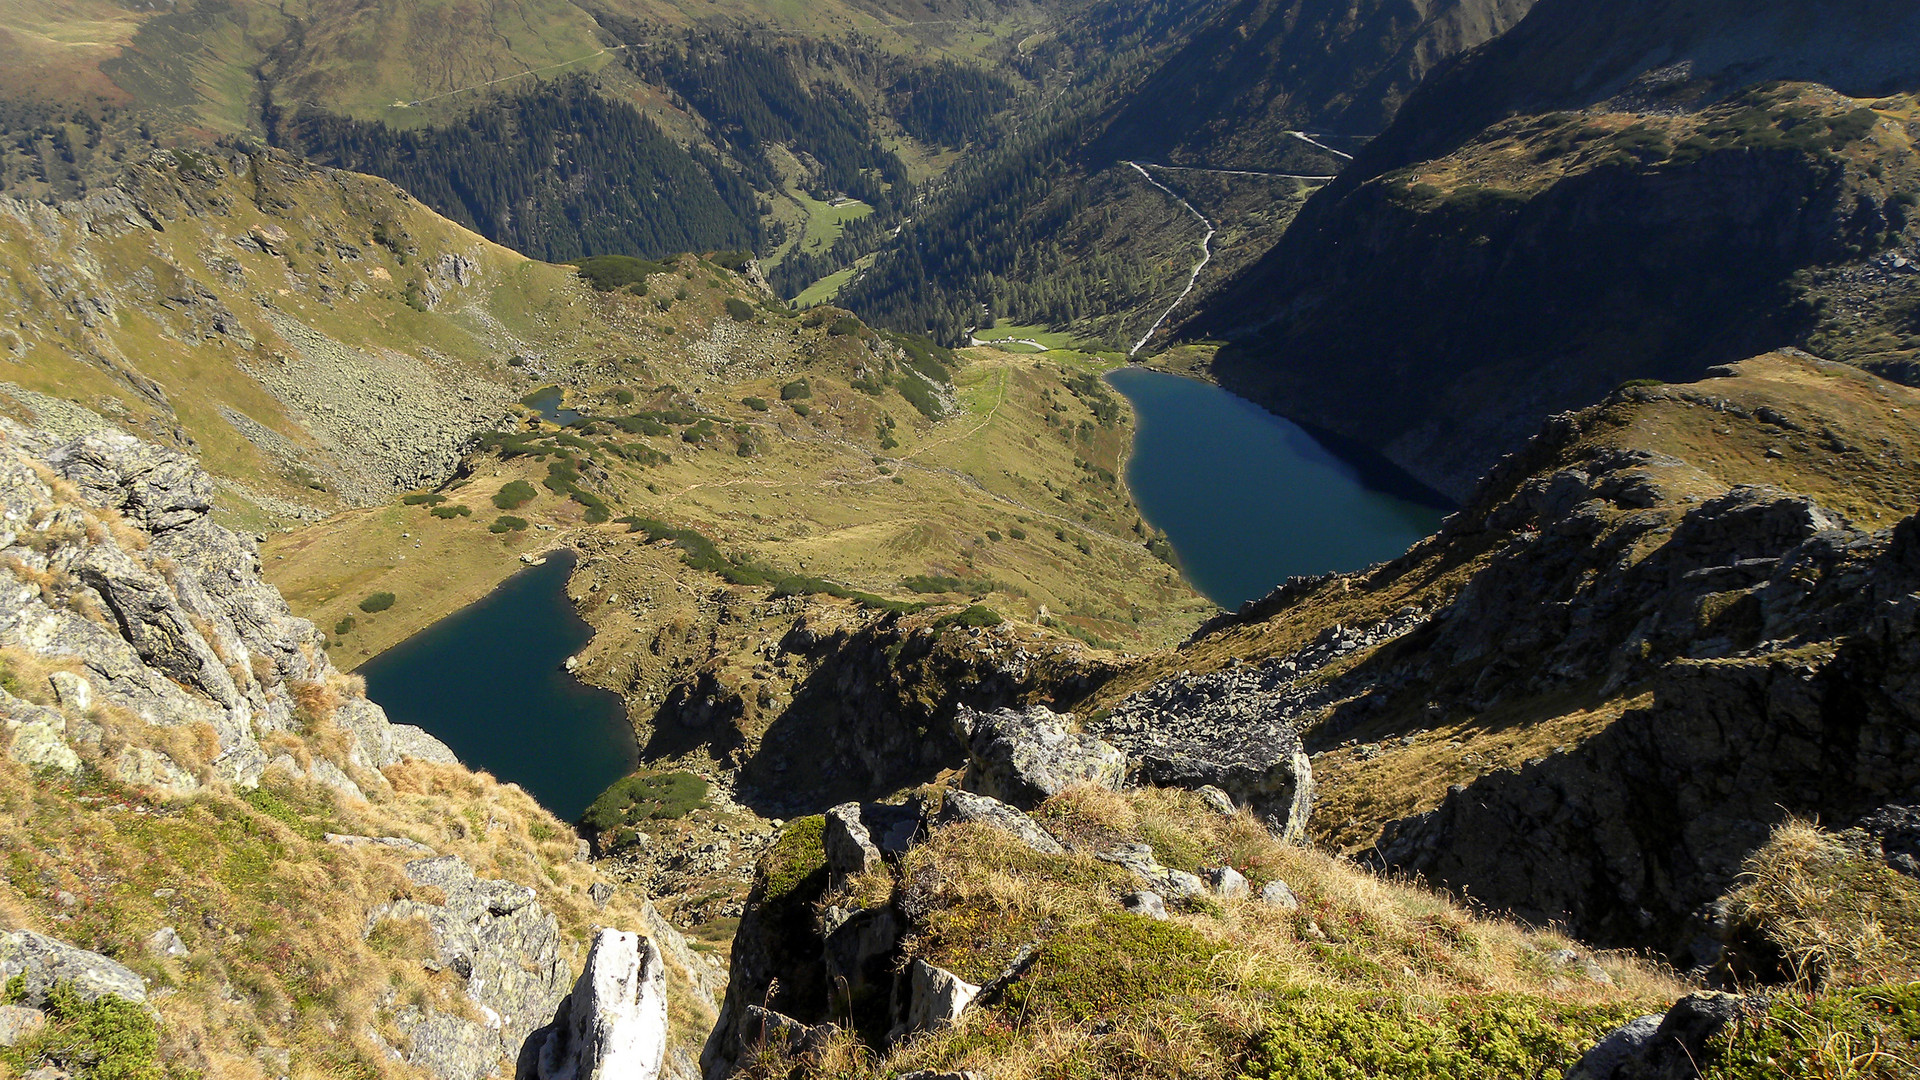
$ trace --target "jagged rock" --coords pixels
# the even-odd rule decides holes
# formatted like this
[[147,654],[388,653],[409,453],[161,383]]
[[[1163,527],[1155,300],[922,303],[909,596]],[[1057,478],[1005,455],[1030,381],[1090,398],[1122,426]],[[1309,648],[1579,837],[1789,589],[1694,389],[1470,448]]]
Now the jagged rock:
[[1069,787],[1086,784],[1118,790],[1125,778],[1127,761],[1119,750],[1094,736],[1069,731],[1070,717],[1057,714],[1041,705],[1019,710],[1006,708],[984,713],[962,707],[955,722],[967,739],[969,761],[967,789],[1027,810]]
[[131,786],[145,788],[178,797],[190,796],[201,787],[199,780],[193,773],[181,767],[163,753],[142,747],[125,746],[115,760],[115,768],[122,782]]
[[37,1034],[45,1028],[47,1022],[45,1014],[36,1009],[13,1005],[0,1006],[0,1046],[13,1047]]
[[685,973],[704,1002],[711,1002],[727,985],[727,973],[724,965],[692,949],[684,935],[670,924],[648,900],[641,902],[641,914],[646,927],[646,934],[666,958]]
[[4,726],[10,736],[7,753],[11,759],[30,768],[43,768],[71,774],[80,769],[81,759],[67,739],[66,719],[57,711],[29,704],[0,691],[0,711],[5,713]]
[[1297,911],[1301,905],[1287,883],[1276,878],[1263,886],[1259,893],[1260,902],[1287,911]]
[[740,1029],[737,1052],[740,1059],[745,1060],[770,1047],[780,1047],[798,1055],[812,1050],[838,1030],[834,1024],[808,1025],[783,1014],[757,1006],[747,1006],[746,1018]]
[[1159,863],[1151,848],[1145,844],[1125,844],[1096,854],[1099,859],[1121,866],[1129,870],[1154,889],[1176,899],[1205,894],[1206,886],[1198,876],[1186,871],[1166,868]]
[[505,881],[478,878],[467,863],[452,855],[406,862],[404,871],[411,882],[440,889],[446,899],[443,905],[402,899],[378,907],[368,916],[367,934],[385,920],[424,919],[431,932],[437,953],[431,960],[463,978],[468,996],[485,1020],[484,1026],[457,1016],[430,1011],[410,1035],[407,1059],[447,1080],[485,1074],[503,1057],[516,1058],[531,1032],[547,1021],[570,986],[558,920],[537,902],[532,889]]
[[[825,976],[831,1004],[828,1015],[838,1018],[847,1016],[862,1002],[877,1002],[877,1009],[885,1010],[892,993],[898,946],[903,932],[902,919],[891,906],[851,911],[831,906],[822,914],[822,935]],[[880,1023],[879,1030],[886,1031],[887,1023]]]
[[829,809],[825,815],[824,844],[829,870],[836,880],[866,873],[881,864],[881,854],[861,819],[861,808],[859,803],[846,803]]
[[1125,698],[1087,724],[1091,730],[1129,755],[1131,782],[1199,791],[1215,809],[1230,814],[1245,806],[1285,840],[1296,843],[1304,837],[1313,802],[1312,768],[1295,725],[1313,718],[1337,697],[1324,681],[1307,678],[1332,662],[1375,647],[1411,631],[1424,617],[1411,613],[1365,628],[1333,628],[1286,661],[1239,667],[1203,675],[1184,675],[1164,680]]
[[603,927],[597,931],[581,974],[571,993],[562,1001],[552,1024],[530,1036],[517,1074],[520,1080],[657,1080],[665,1061],[667,1036],[667,1002],[664,966],[660,952],[648,938]]
[[938,821],[943,824],[965,822],[985,824],[1009,832],[1035,851],[1049,855],[1065,855],[1066,849],[1024,812],[990,797],[953,789],[946,793]]
[[589,888],[589,897],[597,909],[603,909],[614,894],[615,889],[612,884],[601,881],[596,881]]
[[1162,921],[1169,917],[1163,898],[1158,894],[1149,890],[1141,890],[1124,894],[1121,899],[1123,908],[1131,913]]
[[146,947],[149,954],[158,958],[176,958],[188,955],[189,951],[175,929],[169,926],[160,928],[147,938]]
[[1209,784],[1197,788],[1196,793],[1208,807],[1225,816],[1232,816],[1237,812],[1237,808],[1231,796],[1219,788]]
[[145,985],[140,977],[112,959],[28,930],[22,930],[0,935],[0,986],[17,977],[24,977],[22,1004],[36,1007],[45,1003],[48,991],[56,984],[69,984],[87,1003],[109,995],[143,1005],[146,1001]]
[[895,1031],[900,1034],[929,1032],[954,1024],[980,993],[981,987],[970,983],[943,969],[915,959],[909,966],[905,982],[907,1001],[904,1018]]
[[1893,869],[1909,876],[1920,877],[1920,806],[1890,805],[1881,808],[1862,818],[1845,836],[1873,857],[1882,859]]
[[92,684],[82,676],[66,671],[56,671],[49,675],[49,683],[57,701],[64,708],[83,714],[93,706]]
[[[317,758],[307,777],[357,797],[362,781],[385,784],[373,771],[410,756],[452,762],[451,751],[422,732],[390,725],[378,707],[351,693],[335,693],[341,677],[325,656],[324,640],[309,622],[294,617],[278,592],[262,580],[255,543],[212,522],[213,481],[187,457],[116,432],[98,432],[64,443],[0,419],[0,554],[26,571],[63,584],[44,590],[14,577],[0,580],[0,644],[79,666],[49,679],[66,718],[62,728],[53,709],[20,716],[11,699],[0,699],[14,732],[12,754],[64,769],[88,749],[87,713],[100,706],[124,710],[154,726],[208,725],[218,745],[207,767],[173,760],[134,739],[112,764],[128,782],[184,795],[208,778],[251,788],[269,764],[261,740],[327,718],[351,737],[344,760]],[[301,718],[296,686],[325,689],[310,699],[339,701],[331,716]],[[59,492],[42,476],[46,469],[73,487]]]
[[1609,1034],[1566,1073],[1566,1080],[1695,1080],[1699,1075],[1698,1063],[1707,1059],[1707,1043],[1751,1006],[1747,999],[1725,993],[1697,992],[1679,1000],[1664,1016],[1641,1016]]
[[1224,899],[1243,899],[1251,894],[1250,884],[1244,876],[1232,867],[1224,866],[1203,869],[1201,877],[1210,891]]

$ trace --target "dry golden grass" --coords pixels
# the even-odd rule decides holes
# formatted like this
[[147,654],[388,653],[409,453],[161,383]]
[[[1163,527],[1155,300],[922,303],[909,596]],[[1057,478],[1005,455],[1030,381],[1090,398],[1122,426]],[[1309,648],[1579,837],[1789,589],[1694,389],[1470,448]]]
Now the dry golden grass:
[[1805,985],[1857,986],[1920,980],[1920,884],[1854,849],[1805,820],[1789,820],[1775,828],[1768,843],[1747,859],[1739,887],[1728,899],[1728,918],[1746,935],[1756,937],[1778,948],[1791,971]]

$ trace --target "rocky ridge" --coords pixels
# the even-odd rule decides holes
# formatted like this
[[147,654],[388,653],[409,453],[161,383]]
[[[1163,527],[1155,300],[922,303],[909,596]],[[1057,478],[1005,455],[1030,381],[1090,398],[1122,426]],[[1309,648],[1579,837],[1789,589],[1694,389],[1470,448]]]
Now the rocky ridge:
[[[72,772],[81,766],[76,746],[111,757],[117,772],[185,795],[212,781],[251,788],[271,764],[287,765],[351,796],[385,784],[377,770],[408,757],[453,763],[453,753],[418,728],[390,724],[328,660],[318,631],[290,613],[276,591],[259,580],[258,554],[250,542],[211,521],[213,482],[189,458],[122,435],[95,435],[62,445],[0,420],[4,557],[12,578],[0,614],[0,644],[70,668],[48,675],[62,709],[39,707],[5,693],[15,759]],[[346,738],[340,759],[269,752],[275,738],[318,726],[336,728]],[[203,760],[183,759],[178,749],[149,745],[151,732],[191,732],[198,726],[212,736]],[[121,711],[107,719],[95,709]]]
[[[6,765],[44,809],[72,803],[81,823],[77,886],[90,896],[129,871],[84,868],[115,853],[116,828],[147,829],[182,846],[202,823],[262,808],[278,854],[243,872],[307,875],[328,863],[339,887],[300,911],[300,925],[357,925],[358,941],[324,941],[324,951],[379,968],[387,955],[420,947],[372,997],[372,1011],[332,1053],[378,1048],[359,1062],[374,1074],[481,1080],[545,1044],[558,1005],[571,1031],[599,1030],[600,1058],[625,1062],[619,1076],[690,1076],[684,1029],[669,1048],[665,1001],[669,974],[696,1018],[715,987],[713,973],[646,904],[615,896],[575,854],[518,789],[487,796],[487,833],[522,829],[533,844],[516,852],[511,875],[489,876],[464,822],[439,834],[462,853],[439,854],[416,836],[320,827],[357,819],[412,831],[399,809],[429,791],[483,793],[446,747],[418,728],[394,724],[328,661],[319,634],[262,581],[253,544],[210,520],[213,481],[184,455],[116,433],[64,441],[0,419],[0,557],[8,571],[0,606],[0,704]],[[229,1003],[274,993],[272,979],[224,983],[249,947],[279,939],[278,923],[250,924],[244,910],[306,886],[285,881],[243,886],[216,912],[157,928],[129,950],[105,956],[29,928],[0,934],[0,976],[23,991],[0,1022],[0,1044],[72,1065],[92,1051],[68,1035],[54,988],[72,988],[84,1004],[108,995],[143,1007],[162,1044],[173,1042],[180,963],[211,973]],[[647,955],[638,991],[617,1000],[603,985],[620,962],[603,948],[569,1001],[581,908],[588,900],[609,917],[630,918],[660,944],[608,931],[633,958]],[[49,890],[40,919],[102,940],[88,913],[94,901],[47,884],[73,856],[49,845],[56,862],[9,883],[8,922],[21,917],[18,898]],[[215,846],[205,866],[172,866],[173,848],[163,846],[138,864],[169,884],[152,890],[152,902],[170,911],[184,893],[231,887],[239,856]],[[583,1060],[590,1076],[595,1053],[563,1040],[545,1055],[552,1076]],[[266,1047],[257,1060],[280,1075],[315,1051]],[[227,1053],[222,1035],[172,1052],[202,1059]],[[441,803],[427,820],[458,820],[460,812]],[[298,956],[306,938],[296,934],[280,956]],[[11,807],[0,828],[27,829]]]

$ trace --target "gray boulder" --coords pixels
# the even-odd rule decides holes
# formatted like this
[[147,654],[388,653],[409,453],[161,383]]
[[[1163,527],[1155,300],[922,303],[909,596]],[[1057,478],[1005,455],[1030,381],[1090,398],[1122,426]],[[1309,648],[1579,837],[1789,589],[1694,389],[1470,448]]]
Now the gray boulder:
[[1287,884],[1277,878],[1263,886],[1258,896],[1262,903],[1288,911],[1298,910],[1300,906],[1298,899]]
[[0,1007],[0,1047],[12,1047],[36,1035],[45,1028],[47,1021],[45,1014],[39,1010],[21,1006],[5,1005]]
[[1169,917],[1164,900],[1160,895],[1150,890],[1140,890],[1124,894],[1121,899],[1122,907],[1130,913],[1140,915],[1160,921],[1164,921]]
[[882,857],[862,819],[860,803],[850,802],[832,808],[825,813],[823,842],[828,868],[835,881],[865,873],[881,865]]
[[38,1007],[46,1002],[48,992],[57,984],[69,984],[86,1003],[111,995],[140,1005],[146,1002],[145,984],[139,976],[112,959],[27,930],[0,935],[0,985],[22,976],[24,995],[21,1004]]
[[1216,895],[1224,899],[1244,899],[1251,894],[1250,884],[1245,877],[1232,867],[1223,866],[1204,869],[1200,875],[1209,890]]
[[1707,1043],[1754,1004],[1739,996],[1713,992],[1696,992],[1677,1001],[1664,1016],[1640,1017],[1609,1034],[1568,1071],[1564,1080],[1695,1080],[1699,1075],[1697,1064],[1705,1059]]
[[146,947],[150,955],[161,959],[178,958],[188,955],[189,951],[175,929],[170,926],[160,928],[147,938]]
[[1176,899],[1206,894],[1206,884],[1194,873],[1165,867],[1159,863],[1151,848],[1145,844],[1123,844],[1096,854],[1099,859],[1126,868],[1154,890]]
[[666,982],[662,957],[651,941],[637,934],[599,928],[581,974],[571,993],[562,1002],[552,1024],[532,1035],[522,1053],[517,1074],[520,1080],[657,1080],[665,1063],[668,1030]]
[[946,793],[938,821],[943,824],[966,822],[988,825],[1010,833],[1035,851],[1049,855],[1065,855],[1066,849],[1027,814],[994,798],[965,791],[954,790]]
[[955,721],[967,741],[969,760],[966,784],[969,790],[1027,810],[1070,787],[1084,784],[1119,790],[1128,770],[1124,753],[1093,735],[1072,732],[1069,728],[1071,717],[1057,714],[1041,705],[1020,709],[1000,709],[985,713],[962,707]]
[[1659,1013],[1637,1018],[1614,1030],[1583,1055],[1566,1076],[1566,1080],[1610,1080],[1627,1075],[1623,1070],[1645,1056],[1663,1017]]
[[896,1028],[896,1035],[934,1031],[954,1024],[980,993],[981,987],[970,983],[943,969],[915,958],[910,964],[904,984],[907,999],[902,1024]]
[[809,1025],[778,1012],[749,1004],[745,1011],[745,1019],[741,1026],[737,1056],[739,1060],[750,1060],[765,1049],[782,1048],[796,1054],[808,1052],[839,1030],[832,1024]]

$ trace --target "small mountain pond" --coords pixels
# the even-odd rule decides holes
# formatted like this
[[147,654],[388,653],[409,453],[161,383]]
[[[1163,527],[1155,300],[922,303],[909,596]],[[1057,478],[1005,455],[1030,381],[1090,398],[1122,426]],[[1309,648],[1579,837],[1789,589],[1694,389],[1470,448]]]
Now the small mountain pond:
[[1134,404],[1138,426],[1126,480],[1146,519],[1166,533],[1190,582],[1210,599],[1228,609],[1264,595],[1289,576],[1355,570],[1396,556],[1437,528],[1445,502],[1384,464],[1362,468],[1336,455],[1306,430],[1212,384],[1142,368],[1123,368],[1110,373],[1107,380]]
[[563,549],[509,579],[486,597],[368,661],[358,671],[367,678],[368,697],[383,707],[392,721],[416,724],[448,744],[464,763],[520,785],[562,820],[575,820],[608,785],[631,772],[638,763],[638,744],[619,695],[582,683],[563,668],[564,660],[591,640],[591,627],[577,616],[567,594],[567,582],[577,557]]
[[541,415],[544,420],[557,426],[566,427],[587,414],[577,410],[563,407],[561,403],[565,394],[559,386],[551,386],[536,391],[522,399],[522,403]]

